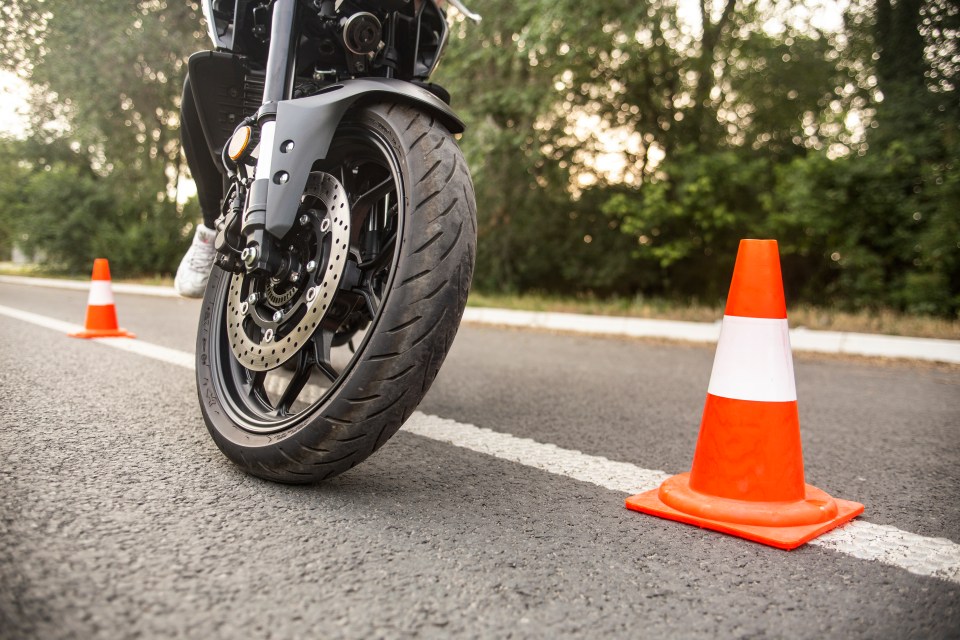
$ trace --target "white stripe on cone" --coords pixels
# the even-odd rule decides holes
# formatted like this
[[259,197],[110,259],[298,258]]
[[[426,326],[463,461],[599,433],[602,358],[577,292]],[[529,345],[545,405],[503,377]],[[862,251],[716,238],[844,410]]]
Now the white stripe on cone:
[[730,316],[724,315],[708,391],[711,395],[740,400],[776,402],[784,402],[797,400],[787,320]]
[[88,302],[88,306],[105,306],[114,304],[114,299],[111,287],[111,282],[107,280],[93,280],[90,284],[90,288]]

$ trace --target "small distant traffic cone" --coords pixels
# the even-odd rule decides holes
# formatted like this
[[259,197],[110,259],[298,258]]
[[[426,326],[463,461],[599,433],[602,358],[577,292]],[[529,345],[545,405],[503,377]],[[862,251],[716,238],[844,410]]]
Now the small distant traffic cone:
[[784,549],[792,549],[856,517],[865,510],[862,504],[836,499],[813,486],[805,484],[793,366],[777,243],[773,240],[741,240],[723,321],[691,472],[673,476],[656,489],[626,499],[626,506],[630,509],[731,534]]
[[84,330],[79,332],[67,334],[71,337],[84,338],[121,337],[135,338],[134,334],[118,327],[118,322],[111,285],[109,266],[107,259],[99,258],[94,261]]

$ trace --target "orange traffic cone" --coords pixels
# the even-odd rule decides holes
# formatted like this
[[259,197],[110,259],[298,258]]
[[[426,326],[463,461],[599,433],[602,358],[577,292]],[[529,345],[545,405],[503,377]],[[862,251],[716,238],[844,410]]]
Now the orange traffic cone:
[[670,477],[657,489],[628,498],[625,505],[630,509],[731,534],[784,549],[792,549],[863,513],[863,504],[836,499],[813,486],[805,484],[794,376],[777,243],[773,240],[741,240],[722,325],[691,472]]
[[85,330],[67,335],[72,337],[83,338],[120,337],[135,338],[134,334],[118,327],[118,323],[112,290],[108,260],[99,257],[94,263],[85,322]]

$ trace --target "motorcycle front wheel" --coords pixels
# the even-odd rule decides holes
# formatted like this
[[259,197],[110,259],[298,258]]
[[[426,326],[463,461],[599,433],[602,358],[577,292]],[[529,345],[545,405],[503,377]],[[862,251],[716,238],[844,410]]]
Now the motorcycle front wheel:
[[465,304],[473,272],[476,243],[476,204],[468,169],[451,133],[426,113],[402,104],[379,104],[359,109],[340,125],[326,158],[314,164],[298,213],[298,222],[282,242],[290,277],[259,279],[214,268],[205,293],[198,330],[196,370],[201,412],[215,443],[227,457],[252,475],[280,482],[305,483],[328,479],[358,464],[385,443],[409,417],[428,390],[453,342]]

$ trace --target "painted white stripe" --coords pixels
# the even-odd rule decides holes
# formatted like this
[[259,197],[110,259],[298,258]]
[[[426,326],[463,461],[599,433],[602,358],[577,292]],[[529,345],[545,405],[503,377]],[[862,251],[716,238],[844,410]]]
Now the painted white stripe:
[[960,584],[960,545],[948,539],[928,537],[900,530],[893,526],[877,524],[856,519],[849,524],[830,531],[807,543],[847,554],[862,560],[872,560],[899,567],[917,575],[936,577]]
[[408,432],[499,458],[631,495],[658,487],[670,475],[662,471],[644,469],[628,463],[612,461],[604,457],[588,455],[579,451],[564,449],[552,444],[547,444],[418,412],[414,413],[402,429]]
[[[592,335],[620,336],[642,338],[661,338],[691,342],[716,343],[720,332],[720,322],[706,323],[564,313],[523,311],[491,308],[470,307],[465,310],[463,320],[467,323],[551,330]],[[953,340],[814,330],[798,327],[790,331],[792,347],[797,351],[913,359],[960,364],[960,340]],[[74,281],[0,275],[0,283],[78,290],[87,290],[88,284]],[[163,297],[181,298],[173,287],[113,283],[114,294],[130,294]]]
[[84,330],[83,326],[58,320],[44,316],[6,306],[0,305],[0,314],[45,328],[60,332],[64,334],[78,332]]
[[88,300],[88,305],[93,306],[104,306],[115,304],[110,281],[94,280],[89,283],[90,285]]
[[[119,337],[117,338],[97,338],[91,341],[104,345],[189,369],[194,369],[194,355],[189,353],[138,340]],[[58,320],[18,309],[0,305],[0,314],[65,334],[74,333],[84,330],[83,326]]]
[[787,402],[797,400],[787,319],[772,319],[731,316],[724,316],[720,337],[718,343],[708,391],[712,395],[733,399],[772,402]]
[[[656,488],[668,475],[663,471],[644,469],[634,465],[534,441],[452,420],[415,412],[404,426],[406,432],[584,482],[629,495]],[[903,531],[891,526],[855,520],[807,543],[861,559],[877,561],[921,576],[939,578],[960,584],[960,544],[947,539],[927,537]],[[193,370],[193,354],[142,342],[122,339],[101,339],[97,342]],[[62,332],[74,331],[82,327],[0,305],[0,314]],[[134,343],[144,348],[130,348]]]
[[[89,280],[84,282],[58,279],[0,275],[0,283],[8,284],[83,291],[87,291],[89,287]],[[112,288],[115,293],[141,295],[156,297],[182,298],[173,287],[165,286],[131,284],[123,283],[112,283]]]
[[114,338],[98,338],[94,340],[98,343],[106,345],[116,349],[132,353],[192,370],[196,367],[194,354],[141,341],[118,337]]

